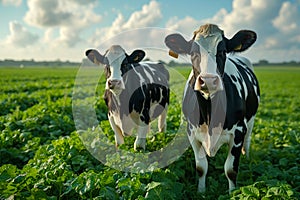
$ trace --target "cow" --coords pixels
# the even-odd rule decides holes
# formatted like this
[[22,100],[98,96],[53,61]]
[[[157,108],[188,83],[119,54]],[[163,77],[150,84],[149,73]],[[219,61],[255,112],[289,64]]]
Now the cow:
[[120,45],[112,45],[103,56],[96,49],[90,49],[86,51],[86,55],[90,61],[96,64],[105,64],[106,84],[104,98],[106,104],[108,108],[108,118],[111,126],[115,134],[115,143],[117,148],[124,143],[124,136],[132,135],[133,128],[137,130],[137,136],[134,145],[134,150],[145,149],[146,141],[146,135],[149,130],[149,123],[158,117],[158,128],[160,132],[166,131],[166,118],[169,101],[169,96],[170,92],[169,87],[169,73],[162,63],[146,62],[140,62],[145,56],[145,52],[142,50],[134,50],[131,55],[128,55]]
[[170,49],[170,55],[175,55],[182,54],[191,56],[192,70],[186,84],[183,97],[182,109],[184,115],[187,120],[187,134],[195,155],[196,169],[199,178],[198,183],[198,192],[204,192],[206,185],[205,181],[208,167],[207,155],[212,158],[224,143],[228,144],[229,149],[227,158],[224,166],[225,174],[228,180],[229,190],[229,194],[236,186],[236,182],[237,178],[240,154],[242,153],[248,156],[252,130],[254,125],[254,119],[259,106],[260,92],[258,81],[253,71],[253,67],[248,59],[237,55],[237,52],[242,52],[249,48],[256,40],[257,36],[255,32],[250,30],[241,30],[234,35],[230,40],[226,38],[223,31],[217,25],[211,24],[205,24],[194,32],[194,37],[188,42],[183,36],[177,33],[166,36],[165,41],[166,46]]

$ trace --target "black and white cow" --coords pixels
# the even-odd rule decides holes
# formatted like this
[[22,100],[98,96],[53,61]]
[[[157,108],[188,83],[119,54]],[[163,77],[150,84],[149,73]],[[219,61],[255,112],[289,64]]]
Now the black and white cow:
[[149,124],[153,119],[158,118],[158,129],[162,132],[166,130],[166,117],[169,100],[169,73],[162,63],[140,62],[145,57],[145,52],[141,50],[135,50],[131,55],[127,55],[124,49],[118,45],[112,45],[103,56],[97,50],[91,49],[86,51],[86,55],[94,64],[104,64],[106,72],[106,85],[104,99],[108,108],[108,116],[110,124],[115,134],[115,138],[116,146],[120,145],[124,143],[124,136],[131,135],[134,128],[137,128],[137,136],[134,145],[134,149],[142,148],[145,149],[146,135],[149,130]]
[[[225,173],[229,183],[229,192],[236,187],[236,182],[238,170],[239,160],[241,152],[248,155],[252,130],[254,123],[254,119],[258,108],[260,92],[258,82],[253,72],[252,66],[249,60],[243,57],[236,55],[235,52],[242,52],[251,46],[256,40],[256,33],[248,30],[242,30],[236,33],[232,39],[227,39],[224,35],[222,30],[218,26],[211,24],[207,24],[202,26],[195,32],[192,40],[187,41],[179,34],[173,34],[169,35],[165,38],[165,42],[172,52],[178,54],[186,54],[190,55],[193,68],[186,84],[183,100],[183,112],[188,122],[187,132],[194,152],[196,163],[196,169],[199,175],[198,192],[205,192],[205,179],[208,168],[207,155],[211,157],[215,155],[219,148],[225,143],[229,145],[229,152],[224,167]],[[233,53],[228,55],[225,53]]]

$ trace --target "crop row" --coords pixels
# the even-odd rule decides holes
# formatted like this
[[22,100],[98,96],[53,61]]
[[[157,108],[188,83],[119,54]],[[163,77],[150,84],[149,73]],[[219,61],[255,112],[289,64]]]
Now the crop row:
[[[271,69],[256,69],[262,90],[261,103],[253,132],[251,150],[249,159],[242,156],[238,181],[239,188],[229,195],[227,189],[227,180],[223,171],[223,166],[227,153],[225,144],[214,158],[209,158],[209,170],[207,178],[208,191],[204,194],[196,194],[197,180],[193,151],[189,147],[182,155],[176,151],[172,151],[168,156],[174,156],[176,160],[164,167],[153,170],[148,170],[141,160],[148,158],[148,153],[158,151],[167,146],[180,134],[185,135],[184,125],[182,121],[180,101],[183,84],[179,77],[175,77],[173,82],[171,102],[168,113],[168,132],[157,134],[153,128],[147,139],[147,151],[134,153],[133,148],[134,137],[125,138],[125,144],[120,148],[124,155],[112,149],[114,137],[106,116],[107,109],[102,98],[105,81],[101,78],[97,85],[93,84],[93,76],[100,76],[102,71],[93,69],[90,74],[87,69],[80,78],[76,77],[77,69],[1,69],[0,90],[4,91],[0,96],[0,152],[1,156],[0,165],[0,198],[29,199],[186,199],[239,199],[243,198],[254,199],[300,199],[300,158],[300,125],[300,100],[298,96],[300,81],[300,69],[287,70],[281,68]],[[100,150],[107,151],[110,155],[104,158],[105,162],[101,162],[94,157]],[[183,68],[174,68],[187,77],[189,69]],[[117,170],[123,166],[131,166],[138,171]],[[96,118],[91,117],[89,110],[84,105],[96,112]],[[74,119],[74,115],[82,114],[82,118]],[[100,144],[97,152],[92,152],[93,148]],[[81,105],[80,109],[75,109],[78,113],[73,112],[76,105]],[[101,128],[102,132],[98,134],[94,128]],[[80,90],[73,88],[80,84]]]

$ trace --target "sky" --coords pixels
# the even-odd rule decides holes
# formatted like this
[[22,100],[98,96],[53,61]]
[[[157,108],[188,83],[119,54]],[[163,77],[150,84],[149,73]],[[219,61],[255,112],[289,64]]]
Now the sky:
[[[207,23],[217,24],[223,30],[226,37],[230,39],[238,30],[247,29],[255,31],[258,37],[256,42],[248,51],[241,53],[255,62],[265,59],[271,62],[279,62],[300,61],[300,0],[193,0],[185,1],[163,0],[117,0],[111,1],[105,0],[0,0],[0,60],[8,59],[23,60],[65,60],[80,62],[84,57],[85,49],[96,48],[101,52],[105,52],[106,45],[102,45],[106,43],[122,42],[130,50],[141,46],[137,45],[146,41],[154,46],[163,45],[163,33],[180,32],[189,40],[192,36],[194,31],[201,25]],[[123,35],[120,40],[114,38]]]

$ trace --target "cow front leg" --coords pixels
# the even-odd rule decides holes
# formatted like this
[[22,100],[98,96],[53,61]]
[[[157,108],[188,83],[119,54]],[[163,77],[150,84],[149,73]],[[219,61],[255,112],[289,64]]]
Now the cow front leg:
[[138,149],[142,149],[145,150],[146,142],[146,136],[149,130],[149,126],[150,127],[147,123],[147,125],[138,126],[137,131],[137,135],[134,145],[134,150],[137,151]]
[[115,134],[115,145],[117,149],[119,147],[117,146],[124,144],[124,137],[122,133],[122,130],[118,127],[120,126],[117,126],[114,120],[113,116],[109,116],[109,121],[112,128]]
[[164,109],[158,119],[158,128],[159,132],[165,132],[167,127],[166,119],[167,115],[167,113],[168,105],[166,105]]
[[233,155],[231,152],[229,152],[224,166],[225,173],[228,180],[229,188],[229,193],[236,188],[236,184],[238,171],[239,159],[240,156],[237,153]]
[[225,173],[228,180],[229,188],[229,193],[236,188],[238,171],[239,163],[243,145],[245,135],[247,131],[246,130],[246,125],[243,124],[242,126],[237,128],[234,133],[234,134],[229,143],[229,149],[227,158],[224,167]]
[[205,151],[200,142],[195,139],[194,139],[191,144],[194,152],[196,165],[196,169],[198,176],[198,187],[197,191],[201,193],[205,192],[206,184],[206,176],[208,169],[208,164]]

